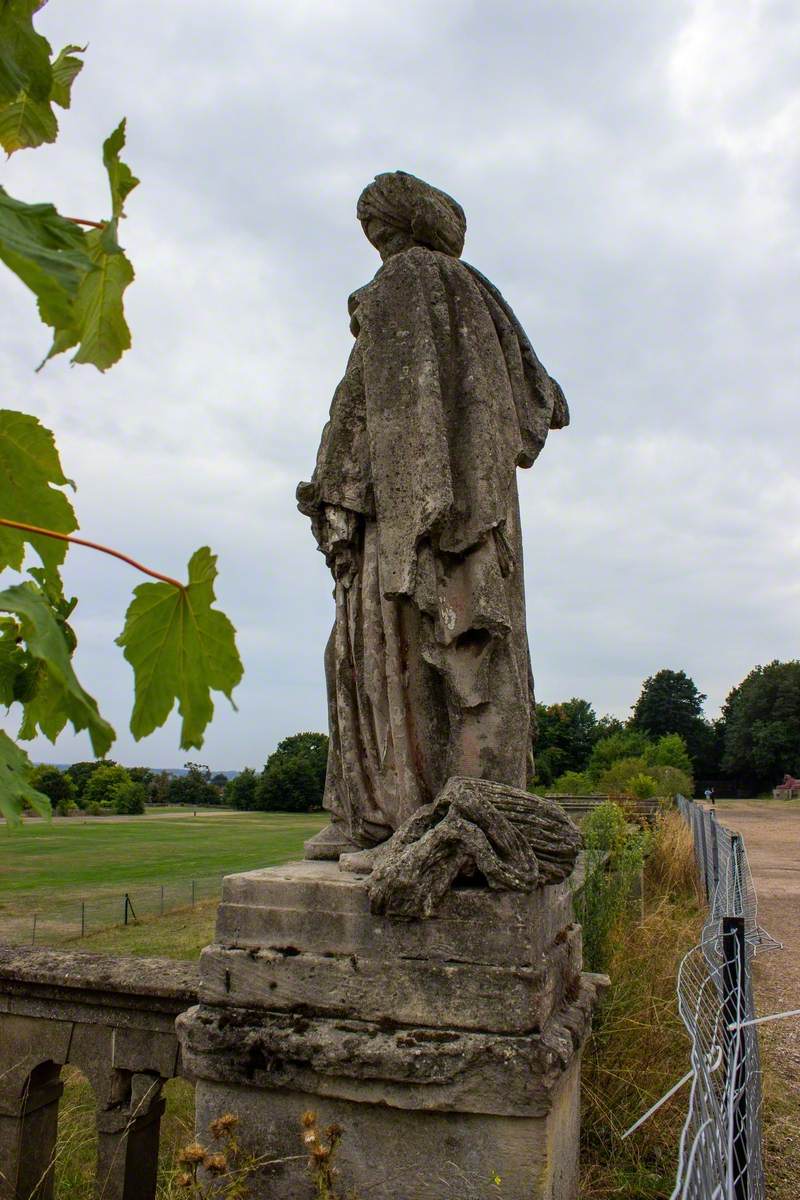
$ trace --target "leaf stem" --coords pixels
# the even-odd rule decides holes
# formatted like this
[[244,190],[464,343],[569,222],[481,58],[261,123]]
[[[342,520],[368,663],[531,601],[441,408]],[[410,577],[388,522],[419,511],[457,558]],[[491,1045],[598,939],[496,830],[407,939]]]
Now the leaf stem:
[[65,219],[73,223],[99,229],[104,229],[106,222],[99,222],[91,220],[72,217],[66,217]]
[[169,584],[180,590],[184,590],[185,585],[173,578],[158,572],[147,567],[125,554],[119,551],[101,544],[78,537],[29,524],[8,519],[0,518],[0,526],[9,527],[87,547],[117,558],[147,575],[158,580]]

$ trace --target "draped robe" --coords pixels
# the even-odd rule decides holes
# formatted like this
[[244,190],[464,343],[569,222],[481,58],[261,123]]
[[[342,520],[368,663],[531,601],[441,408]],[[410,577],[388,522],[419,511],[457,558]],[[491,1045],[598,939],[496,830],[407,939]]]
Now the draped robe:
[[325,657],[331,737],[324,805],[358,845],[369,846],[385,840],[418,806],[430,802],[453,774],[524,787],[531,762],[534,698],[527,639],[516,467],[531,467],[551,429],[568,423],[568,412],[561,388],[542,367],[517,319],[496,289],[480,273],[453,256],[416,245],[390,258],[372,282],[350,297],[351,326],[356,338],[345,374],[334,395],[311,482],[298,487],[299,508],[306,514],[335,577],[336,616]]

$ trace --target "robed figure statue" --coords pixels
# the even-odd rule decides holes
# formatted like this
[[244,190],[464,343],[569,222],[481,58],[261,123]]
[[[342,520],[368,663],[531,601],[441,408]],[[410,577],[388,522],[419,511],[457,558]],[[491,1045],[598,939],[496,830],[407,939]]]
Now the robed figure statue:
[[358,199],[357,218],[384,262],[372,281],[349,297],[349,312],[355,341],[344,376],[336,390],[311,481],[298,486],[298,500],[335,580],[335,622],[325,655],[331,742],[324,801],[333,823],[306,846],[309,857],[327,858],[383,842],[420,807],[434,800],[452,775],[524,788],[532,766],[534,696],[526,629],[522,551],[516,468],[533,466],[550,430],[568,424],[568,410],[561,388],[540,363],[522,327],[501,294],[479,271],[460,260],[467,222],[453,198],[404,171],[379,175]]

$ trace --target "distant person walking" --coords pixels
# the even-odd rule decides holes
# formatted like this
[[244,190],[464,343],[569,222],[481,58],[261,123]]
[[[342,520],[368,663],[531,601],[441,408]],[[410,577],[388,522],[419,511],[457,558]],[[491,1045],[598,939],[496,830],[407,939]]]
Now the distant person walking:
[[710,788],[706,788],[704,794],[706,802],[711,804],[715,808],[715,793],[713,787],[708,787]]

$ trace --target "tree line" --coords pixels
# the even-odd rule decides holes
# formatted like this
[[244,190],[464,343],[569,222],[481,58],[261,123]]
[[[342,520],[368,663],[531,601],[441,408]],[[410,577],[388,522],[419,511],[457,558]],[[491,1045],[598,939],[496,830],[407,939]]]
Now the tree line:
[[[772,788],[785,774],[800,775],[800,661],[774,662],[752,669],[742,682],[729,692],[719,718],[710,722],[703,714],[704,695],[686,672],[664,669],[645,679],[627,722],[609,715],[598,718],[590,701],[574,698],[557,704],[537,704],[536,787],[566,791],[631,791],[635,776],[647,776],[659,785],[666,784],[661,768],[668,767],[683,772],[682,788],[697,783],[729,784],[756,793]],[[648,783],[638,780],[639,792],[647,793]]]
[[260,772],[247,766],[232,779],[221,773],[212,774],[207,765],[193,762],[185,763],[185,774],[175,775],[145,767],[127,768],[107,759],[74,763],[65,769],[45,764],[35,767],[29,777],[31,785],[49,798],[54,813],[64,816],[84,812],[90,815],[130,815],[143,813],[146,805],[176,805],[198,807],[221,805],[241,810],[302,812],[322,807],[329,738],[323,733],[300,732],[281,741]]
[[[645,798],[656,794],[692,793],[697,785],[734,786],[754,794],[773,787],[787,773],[800,777],[800,661],[776,662],[754,668],[728,695],[719,718],[710,722],[703,714],[704,695],[686,672],[664,669],[645,679],[628,721],[607,715],[598,717],[590,701],[575,697],[559,703],[536,705],[536,772],[529,785],[536,790],[569,793],[606,793]],[[125,768],[108,760],[75,763],[63,771],[51,766],[36,767],[30,781],[49,798],[57,814],[81,811],[95,814],[144,812],[145,803],[193,806],[223,805],[240,810],[306,812],[322,807],[328,751],[328,736],[318,732],[299,732],[282,740],[260,771],[247,766],[231,780],[199,763],[187,762],[185,775],[173,776],[144,767]]]
[[134,815],[143,813],[146,805],[184,805],[194,807],[223,804],[228,777],[223,774],[212,775],[208,767],[197,763],[186,763],[186,774],[179,776],[145,767],[125,767],[107,759],[73,763],[65,769],[45,764],[35,767],[30,776],[31,785],[48,797],[56,815],[67,816],[84,812],[90,815]]

